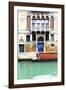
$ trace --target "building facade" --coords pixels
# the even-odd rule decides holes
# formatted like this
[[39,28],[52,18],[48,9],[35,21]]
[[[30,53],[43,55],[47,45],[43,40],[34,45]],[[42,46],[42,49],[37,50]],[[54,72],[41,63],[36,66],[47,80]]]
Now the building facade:
[[[42,57],[42,54],[44,58],[43,59],[49,55],[50,54],[55,55],[53,56],[52,57],[56,56],[54,57],[57,58],[57,50],[58,52],[57,48],[58,44],[57,46],[58,42],[58,32],[57,28],[59,27],[57,27],[58,21],[57,23],[58,17],[57,12],[49,12],[33,11],[18,11],[18,16],[17,20],[18,24],[17,22],[18,35],[18,39],[17,37],[18,43],[18,59],[22,59],[26,58],[25,59],[29,58],[34,59],[39,59],[37,58],[41,59],[39,58]],[[41,56],[40,55],[41,53]]]

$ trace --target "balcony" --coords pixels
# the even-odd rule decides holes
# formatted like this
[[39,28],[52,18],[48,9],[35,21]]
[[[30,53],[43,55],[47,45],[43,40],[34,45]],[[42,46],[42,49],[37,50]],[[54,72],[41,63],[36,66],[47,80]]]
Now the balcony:
[[43,27],[45,28],[39,27],[32,27],[32,29],[30,30],[35,31],[46,31],[44,32],[51,30],[49,28]]

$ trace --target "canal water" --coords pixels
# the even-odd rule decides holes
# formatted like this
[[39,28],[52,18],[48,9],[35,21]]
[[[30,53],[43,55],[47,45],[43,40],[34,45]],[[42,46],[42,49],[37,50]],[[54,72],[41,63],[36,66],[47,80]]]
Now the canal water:
[[38,61],[18,61],[17,72],[17,78],[18,80],[25,79],[31,79],[37,76],[45,75],[46,77],[46,75],[55,74],[56,76],[57,72],[57,61],[40,61],[42,62]]

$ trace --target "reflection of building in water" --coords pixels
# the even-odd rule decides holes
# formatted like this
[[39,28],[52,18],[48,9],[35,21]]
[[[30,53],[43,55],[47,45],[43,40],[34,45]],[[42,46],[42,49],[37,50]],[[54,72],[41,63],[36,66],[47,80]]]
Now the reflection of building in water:
[[[55,11],[54,13],[50,12],[46,12],[30,11],[18,11],[18,56],[20,59],[23,58],[38,58],[38,55],[40,55],[39,59],[40,57],[41,59],[42,55],[46,57],[48,57],[45,55],[48,55],[52,53],[52,57],[57,58],[57,51],[58,37],[56,36],[58,36],[57,32],[58,34],[57,21],[57,17],[58,19],[57,14]],[[49,57],[51,60],[50,56]]]

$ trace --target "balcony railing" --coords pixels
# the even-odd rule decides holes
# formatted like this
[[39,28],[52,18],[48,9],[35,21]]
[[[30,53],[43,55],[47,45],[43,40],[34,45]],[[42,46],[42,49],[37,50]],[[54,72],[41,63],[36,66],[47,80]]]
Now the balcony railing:
[[30,30],[35,31],[49,31],[51,29],[44,27],[45,28],[39,27],[32,27],[32,29]]

